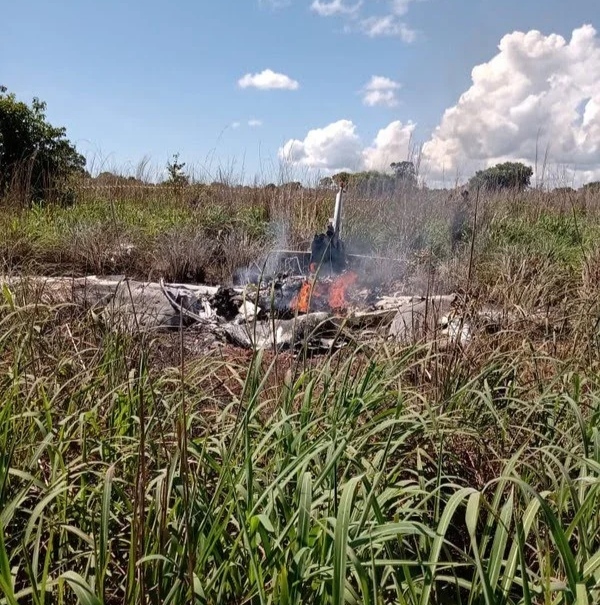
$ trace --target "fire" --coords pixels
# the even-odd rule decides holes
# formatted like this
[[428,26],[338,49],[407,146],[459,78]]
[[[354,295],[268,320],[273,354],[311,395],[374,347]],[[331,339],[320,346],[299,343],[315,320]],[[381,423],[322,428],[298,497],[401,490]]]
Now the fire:
[[300,312],[307,313],[309,309],[312,292],[313,288],[311,282],[307,280],[302,283],[300,290],[298,294],[290,304],[291,308]]
[[346,291],[350,286],[354,284],[357,278],[357,273],[349,272],[339,276],[332,284],[329,293],[329,305],[332,310],[337,311],[344,309],[346,306],[346,301],[345,299]]
[[339,312],[345,309],[347,305],[346,296],[347,289],[355,283],[358,277],[356,273],[348,272],[339,276],[332,281],[309,279],[304,281],[297,296],[290,302],[290,307],[298,312],[307,313],[317,302],[317,306],[322,306],[327,305],[333,312]]

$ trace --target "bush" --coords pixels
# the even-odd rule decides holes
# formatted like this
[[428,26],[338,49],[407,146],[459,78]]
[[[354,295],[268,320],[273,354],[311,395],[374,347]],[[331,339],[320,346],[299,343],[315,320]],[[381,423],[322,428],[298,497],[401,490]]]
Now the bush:
[[590,182],[583,185],[581,189],[585,192],[596,193],[600,193],[600,181],[593,181],[595,182]]
[[74,198],[70,184],[73,177],[84,172],[85,159],[75,148],[66,137],[66,128],[52,126],[46,120],[45,112],[46,104],[35,97],[30,106],[23,102],[17,100],[14,94],[8,94],[6,87],[0,87],[0,196],[9,193],[15,194],[23,201],[29,202],[54,199],[66,203],[72,202]]
[[477,171],[468,184],[472,188],[480,187],[488,190],[497,191],[513,189],[518,190],[522,190],[526,188],[530,185],[530,180],[533,174],[532,168],[519,162],[506,162],[494,166],[482,171]]

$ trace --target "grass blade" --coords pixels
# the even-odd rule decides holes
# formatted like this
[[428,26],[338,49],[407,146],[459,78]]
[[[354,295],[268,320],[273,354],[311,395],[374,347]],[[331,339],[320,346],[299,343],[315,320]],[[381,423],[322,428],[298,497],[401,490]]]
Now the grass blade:
[[96,596],[87,582],[78,574],[69,570],[62,575],[76,595],[79,603],[79,605],[103,605],[101,600]]
[[347,553],[349,528],[353,502],[356,491],[363,477],[359,476],[350,479],[344,488],[340,500],[336,521],[334,535],[334,560],[332,600],[333,605],[343,605],[345,602],[346,573],[348,557]]
[[310,529],[310,519],[312,500],[312,487],[311,482],[312,480],[310,472],[305,472],[302,477],[299,506],[298,519],[298,541],[300,546],[308,546],[308,542]]

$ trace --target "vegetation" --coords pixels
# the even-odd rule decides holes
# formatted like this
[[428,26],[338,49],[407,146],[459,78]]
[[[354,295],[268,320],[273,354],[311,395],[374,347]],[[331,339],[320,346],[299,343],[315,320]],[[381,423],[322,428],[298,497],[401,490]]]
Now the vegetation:
[[166,179],[166,184],[173,185],[185,185],[189,184],[189,179],[182,170],[185,168],[185,162],[179,162],[179,154],[174,154],[174,155],[171,161],[167,163],[167,171],[169,176],[167,180]]
[[0,87],[0,195],[14,194],[22,201],[58,200],[62,202],[72,202],[73,198],[70,186],[73,177],[83,173],[85,160],[68,140],[65,128],[55,127],[47,123],[45,114],[46,104],[35,97],[31,106],[17,100],[14,94],[8,94],[6,87]]
[[[543,363],[544,356],[526,354],[508,361],[504,355],[493,354],[469,377],[459,365],[428,394],[420,392],[407,378],[443,363],[409,350],[396,357],[390,350],[375,356],[358,351],[349,359],[331,359],[314,368],[282,368],[283,359],[185,360],[181,367],[156,370],[152,343],[131,335],[105,333],[105,344],[79,352],[59,334],[66,310],[46,308],[29,318],[18,300],[10,299],[3,312],[3,350],[8,354],[27,341],[19,361],[39,367],[34,390],[19,373],[8,383],[3,408],[3,482],[4,568],[2,589],[9,602],[42,600],[47,590],[57,602],[123,602],[307,602],[519,603],[528,595],[531,602],[575,603],[597,599],[598,549],[598,401],[591,378],[566,372],[528,387],[523,378],[511,378],[521,364]],[[74,344],[87,342],[95,328],[72,317]],[[58,376],[44,365],[38,349],[58,355]],[[222,384],[216,400],[214,384]]]
[[595,181],[587,183],[581,188],[585,191],[588,191],[596,193],[600,192],[600,181]]
[[[275,246],[305,247],[331,214],[334,192],[327,189],[272,184],[264,188],[193,184],[176,179],[184,167],[175,156],[171,182],[153,185],[140,178],[105,174],[73,183],[77,204],[20,206],[11,189],[0,201],[0,260],[3,276],[0,286],[0,604],[222,603],[464,605],[590,605],[600,602],[600,272],[600,198],[593,186],[577,191],[478,191],[477,196],[396,185],[384,191],[368,178],[364,189],[348,186],[343,237],[351,249],[403,259],[404,263],[384,261],[381,273],[371,276],[377,288],[401,272],[398,288],[413,294],[455,290],[468,301],[491,304],[512,318],[504,330],[479,332],[469,344],[363,342],[323,357],[277,351],[202,350],[201,332],[153,333],[127,330],[90,311],[42,296],[27,274],[125,273],[129,276],[221,282]],[[454,223],[467,235],[454,241]]]
[[403,161],[399,162],[393,162],[390,166],[394,173],[395,179],[405,185],[405,186],[416,187],[417,183],[417,173],[415,165],[412,161]]
[[[450,285],[511,310],[546,313],[544,327],[532,324],[480,337],[466,349],[437,350],[435,344],[400,347],[363,344],[327,357],[222,350],[198,352],[191,335],[128,333],[79,308],[38,299],[33,285],[3,286],[0,310],[0,594],[6,603],[237,603],[459,603],[509,605],[524,603],[591,604],[600,599],[600,395],[597,326],[599,307],[597,199],[584,191],[579,198],[536,193],[480,199],[473,259],[469,243],[450,254],[446,198],[426,192],[430,204],[415,204],[409,196],[375,202],[348,194],[348,233],[357,242],[369,215],[382,245],[410,241],[417,224],[428,234],[412,252],[433,290]],[[331,194],[316,190],[193,188],[184,196],[171,196],[167,187],[131,188],[129,200],[123,184],[114,186],[116,199],[95,197],[111,191],[83,189],[81,206],[6,212],[31,249],[27,267],[71,242],[81,249],[95,231],[98,245],[88,249],[86,261],[103,269],[106,234],[139,235],[141,251],[151,241],[165,243],[151,254],[181,263],[200,226],[216,238],[220,229],[255,242],[261,226],[287,216],[296,238],[311,232],[331,208]],[[243,245],[239,241],[218,253],[220,263],[232,267]],[[218,261],[207,255],[205,269]]]
[[376,171],[367,171],[352,173],[343,171],[332,176],[321,179],[320,186],[326,188],[341,186],[362,195],[389,195],[402,188],[414,190],[417,186],[417,169],[412,161],[391,162],[390,168],[392,173],[388,173]]
[[496,191],[507,190],[523,190],[529,186],[533,171],[531,167],[518,162],[505,162],[478,172],[472,178],[469,183],[470,188],[482,187],[488,190]]

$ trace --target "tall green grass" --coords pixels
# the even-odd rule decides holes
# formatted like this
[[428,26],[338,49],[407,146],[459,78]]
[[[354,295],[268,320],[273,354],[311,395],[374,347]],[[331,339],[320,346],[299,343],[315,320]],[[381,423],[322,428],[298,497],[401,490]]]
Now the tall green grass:
[[[0,601],[4,603],[173,603],[362,603],[515,605],[519,604],[590,605],[600,600],[600,386],[593,366],[547,356],[539,347],[515,345],[514,335],[493,335],[479,350],[438,353],[428,347],[361,347],[319,359],[273,353],[190,355],[184,334],[172,337],[118,332],[73,306],[48,306],[4,287],[0,316]],[[178,353],[167,363],[162,352],[166,342]],[[542,366],[553,368],[541,378],[530,379]]]

